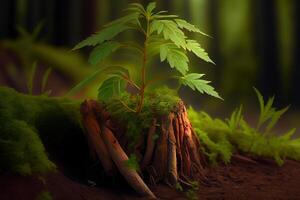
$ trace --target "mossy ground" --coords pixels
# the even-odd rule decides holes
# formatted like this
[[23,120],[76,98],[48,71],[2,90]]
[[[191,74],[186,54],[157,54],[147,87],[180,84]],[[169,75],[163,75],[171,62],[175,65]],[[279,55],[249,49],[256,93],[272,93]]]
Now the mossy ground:
[[[51,98],[44,96],[33,96],[21,94],[10,88],[0,87],[0,170],[15,172],[22,174],[30,174],[36,172],[44,172],[55,169],[55,165],[51,160],[59,155],[63,161],[76,170],[76,165],[87,157],[89,153],[80,122],[79,101],[69,100],[61,98]],[[255,155],[274,158],[278,164],[282,164],[285,158],[297,160],[300,160],[300,139],[290,139],[292,131],[280,136],[265,135],[257,132],[244,121],[233,127],[226,121],[218,119],[213,119],[206,113],[188,109],[189,117],[205,149],[203,149],[211,162],[215,163],[221,160],[226,163],[229,163],[233,153],[240,152],[251,153]],[[118,101],[112,101],[107,104],[107,108],[113,116],[127,125],[128,135],[133,141],[149,127],[153,118],[159,116],[166,114],[173,110],[180,100],[175,93],[166,88],[163,88],[147,94],[142,112],[137,114],[129,110]],[[125,94],[121,99],[128,107],[133,108],[138,100]]]
[[73,130],[79,130],[80,128],[79,102],[71,101],[59,98],[51,98],[44,96],[32,96],[21,94],[13,90],[13,89],[1,87],[0,90],[0,160],[0,168],[3,172],[7,170],[23,174],[30,174],[34,172],[44,172],[55,169],[55,165],[49,159],[44,145],[50,146],[61,143],[66,134],[71,132]]
[[229,163],[233,154],[241,152],[251,154],[260,157],[266,157],[274,159],[278,165],[282,165],[285,159],[291,159],[300,161],[300,138],[296,139],[291,139],[294,130],[289,131],[279,136],[270,133],[268,134],[258,131],[241,118],[241,120],[235,122],[235,126],[231,126],[232,117],[226,121],[219,119],[214,119],[204,112],[197,112],[193,109],[189,107],[188,111],[190,119],[198,135],[200,140],[205,146],[204,150],[209,159],[212,163],[216,163],[221,160],[225,163]]

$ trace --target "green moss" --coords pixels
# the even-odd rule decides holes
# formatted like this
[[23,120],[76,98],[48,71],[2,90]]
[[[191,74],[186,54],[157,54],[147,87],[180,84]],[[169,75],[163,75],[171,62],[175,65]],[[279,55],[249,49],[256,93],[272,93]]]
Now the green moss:
[[162,87],[151,92],[146,92],[145,97],[144,104],[141,112],[137,114],[134,110],[140,97],[135,95],[129,95],[128,93],[124,93],[120,98],[111,100],[110,102],[106,103],[109,111],[115,119],[119,120],[123,124],[127,124],[127,136],[131,138],[131,141],[135,142],[144,131],[143,130],[148,128],[152,123],[153,118],[167,114],[174,110],[180,99],[175,91],[170,89],[166,87]]
[[208,156],[211,162],[215,163],[220,160],[226,163],[230,162],[231,157],[233,153],[238,151],[253,154],[262,157],[266,157],[273,158],[278,165],[282,165],[285,158],[292,159],[300,161],[300,139],[291,139],[292,134],[294,133],[294,129],[280,136],[272,135],[273,134],[268,135],[259,132],[254,128],[251,127],[248,123],[243,120],[242,115],[236,123],[238,125],[232,129],[232,120],[225,121],[218,119],[212,119],[206,112],[197,112],[193,109],[189,107],[188,111],[191,122],[197,133],[199,138],[204,145]]
[[212,119],[207,113],[203,112],[196,112],[191,106],[188,110],[189,118],[197,134],[197,135],[204,147],[203,149],[212,164],[216,164],[220,160],[225,163],[229,163],[234,150],[234,146],[231,143],[228,137],[228,133],[229,129],[226,123],[219,119]]
[[33,96],[21,94],[9,88],[0,87],[0,171],[10,171],[22,174],[30,174],[34,172],[44,172],[55,169],[55,166],[49,159],[43,143],[48,144],[59,143],[60,138],[71,128],[80,124],[79,119],[79,103],[59,98],[51,98],[43,96]]

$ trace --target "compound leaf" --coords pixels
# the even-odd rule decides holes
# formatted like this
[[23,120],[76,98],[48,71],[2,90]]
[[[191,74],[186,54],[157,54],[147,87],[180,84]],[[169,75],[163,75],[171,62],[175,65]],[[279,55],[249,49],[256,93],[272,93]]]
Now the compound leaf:
[[210,58],[208,55],[208,54],[200,45],[197,41],[193,40],[186,40],[187,44],[186,42],[187,51],[188,50],[192,52],[198,57],[202,59],[207,62],[209,62],[215,64]]
[[181,74],[185,75],[188,70],[188,62],[189,62],[188,58],[184,52],[175,45],[173,44],[165,44],[160,46],[160,57],[161,61],[163,61],[167,60],[167,61],[171,67],[177,69]]
[[222,99],[212,86],[209,85],[210,81],[204,80],[200,78],[205,75],[203,74],[192,73],[188,74],[183,77],[181,77],[181,81],[183,85],[190,87],[192,89],[197,91],[201,93],[205,93],[212,96],[217,98]]
[[156,8],[156,2],[151,2],[147,5],[146,12],[151,15],[153,10]]
[[130,29],[130,27],[126,25],[122,24],[118,24],[114,26],[110,26],[105,28],[99,32],[89,37],[76,45],[73,49],[74,50],[76,50],[82,48],[86,46],[94,46],[98,44],[100,44],[108,40],[110,40],[120,33],[126,30]]
[[134,12],[133,12],[129,14],[119,18],[103,26],[106,27],[113,26],[123,24],[123,25],[125,24],[134,23],[134,25],[137,21],[140,15],[140,13],[136,11]]
[[189,30],[187,31],[199,33],[205,36],[211,37],[205,33],[201,31],[196,27],[193,25],[182,19],[175,19],[175,21],[179,27],[179,28]]
[[167,20],[163,19],[164,20],[153,20],[150,26],[150,33],[152,33],[156,31],[158,34],[162,34],[165,40],[171,40],[175,45],[184,49],[186,49],[186,43],[185,39],[186,37],[183,32],[184,31],[180,30],[175,22],[171,20]]

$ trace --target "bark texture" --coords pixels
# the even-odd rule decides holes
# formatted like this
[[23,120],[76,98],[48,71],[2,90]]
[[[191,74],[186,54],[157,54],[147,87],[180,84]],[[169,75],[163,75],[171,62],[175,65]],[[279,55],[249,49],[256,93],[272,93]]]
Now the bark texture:
[[139,173],[135,170],[128,167],[126,164],[129,152],[126,139],[126,134],[120,132],[125,130],[121,128],[117,128],[113,121],[102,105],[95,101],[91,100],[82,103],[81,110],[83,123],[86,130],[86,136],[91,148],[91,152],[95,152],[102,164],[106,172],[110,173],[113,169],[118,169],[127,181],[130,186],[143,196],[155,197],[144,181],[150,184],[156,184],[162,181],[174,188],[179,183],[187,186],[191,185],[191,181],[200,181],[205,178],[204,171],[204,167],[206,163],[200,147],[200,143],[194,131],[188,118],[187,111],[182,101],[168,115],[162,116],[153,116],[153,121],[149,128],[145,133],[141,133],[141,136],[133,151],[137,154],[141,170]]

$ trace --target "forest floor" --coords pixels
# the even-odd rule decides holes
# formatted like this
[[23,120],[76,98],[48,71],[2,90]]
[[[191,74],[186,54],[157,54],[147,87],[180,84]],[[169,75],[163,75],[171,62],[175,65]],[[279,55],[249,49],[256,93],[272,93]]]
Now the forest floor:
[[[197,194],[199,199],[236,199],[240,200],[245,199],[300,199],[300,163],[290,160],[286,161],[284,165],[280,167],[276,165],[273,161],[266,159],[262,159],[256,160],[257,164],[246,162],[242,160],[233,159],[230,165],[219,165],[207,168],[208,182],[206,185],[200,185]],[[36,177],[30,176],[25,177],[7,174],[0,176],[0,200],[34,200],[45,187],[43,184],[45,181],[47,190],[52,194],[54,200],[97,200],[144,199],[137,196],[132,192],[121,192],[116,189],[111,189],[86,186],[71,180],[58,171],[47,175],[44,181]],[[185,193],[174,190],[164,185],[159,185],[151,188],[152,190],[159,199],[187,199]]]

